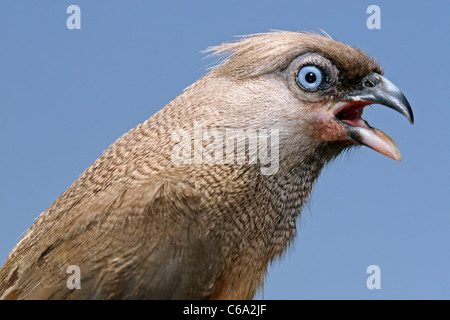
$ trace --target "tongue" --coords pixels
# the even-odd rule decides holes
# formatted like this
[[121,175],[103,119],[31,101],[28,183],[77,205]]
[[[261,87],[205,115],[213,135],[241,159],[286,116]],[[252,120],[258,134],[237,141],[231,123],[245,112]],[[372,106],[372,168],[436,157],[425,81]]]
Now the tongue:
[[380,130],[373,128],[368,128],[353,126],[349,127],[350,137],[355,141],[359,143],[367,146],[397,161],[401,161],[401,156],[399,148],[396,144],[390,137]]
[[341,119],[341,121],[351,125],[352,126],[358,127],[369,128],[364,120],[362,120],[362,118],[358,117],[360,118],[346,119]]

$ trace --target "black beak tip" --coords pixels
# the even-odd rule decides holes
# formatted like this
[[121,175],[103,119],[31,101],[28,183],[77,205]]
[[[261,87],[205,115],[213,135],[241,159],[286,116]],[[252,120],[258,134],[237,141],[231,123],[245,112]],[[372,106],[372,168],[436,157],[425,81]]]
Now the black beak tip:
[[408,101],[404,95],[400,92],[401,97],[400,97],[398,105],[398,108],[393,107],[393,109],[397,110],[398,111],[406,117],[412,126],[414,123],[414,115],[411,107]]
[[407,117],[411,125],[414,125],[414,115],[412,109],[409,104],[408,102],[408,106],[407,104],[409,111],[409,116]]

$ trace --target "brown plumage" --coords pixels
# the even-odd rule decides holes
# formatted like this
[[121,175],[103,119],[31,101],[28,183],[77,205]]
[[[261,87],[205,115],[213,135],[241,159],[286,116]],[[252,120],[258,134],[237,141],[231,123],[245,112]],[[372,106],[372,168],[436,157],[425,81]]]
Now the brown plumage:
[[[214,55],[227,55],[224,61],[153,116],[118,139],[40,216],[9,255],[0,272],[0,299],[249,299],[262,284],[269,262],[283,253],[295,235],[295,222],[323,166],[347,148],[362,143],[399,161],[400,155],[393,141],[379,130],[369,127],[360,117],[364,106],[373,103],[383,104],[402,113],[412,122],[412,112],[405,98],[395,86],[382,76],[381,66],[361,51],[326,37],[308,33],[274,32],[244,37],[239,41],[211,48]],[[205,161],[182,164],[173,162],[173,151],[177,144],[172,135],[177,130],[184,130],[195,140],[194,127],[198,122],[204,130],[249,129],[275,129],[279,131],[277,154],[277,170],[269,174],[262,174],[262,163],[209,163]],[[67,289],[68,265],[78,265],[81,270],[81,289]],[[299,73],[306,65],[315,68],[303,79],[299,79]],[[317,76],[324,76],[317,88],[304,87],[310,85]]]

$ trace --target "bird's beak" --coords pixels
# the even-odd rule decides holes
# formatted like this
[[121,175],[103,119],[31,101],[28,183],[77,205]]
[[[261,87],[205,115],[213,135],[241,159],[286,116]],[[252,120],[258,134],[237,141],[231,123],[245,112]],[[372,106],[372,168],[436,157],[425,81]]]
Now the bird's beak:
[[406,98],[403,94],[392,82],[378,74],[372,73],[361,81],[361,88],[353,92],[346,94],[334,107],[332,111],[334,116],[343,123],[347,130],[349,140],[369,147],[383,154],[396,160],[401,161],[401,155],[398,147],[390,137],[380,130],[371,127],[361,118],[362,112],[364,107],[371,104],[379,104],[394,109],[406,117],[412,125],[414,123],[414,119],[412,110]]

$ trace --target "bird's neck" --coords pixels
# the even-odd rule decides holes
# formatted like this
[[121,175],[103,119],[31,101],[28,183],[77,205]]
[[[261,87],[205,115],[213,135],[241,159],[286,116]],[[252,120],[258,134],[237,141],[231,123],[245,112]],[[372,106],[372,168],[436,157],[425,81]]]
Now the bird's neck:
[[344,147],[337,144],[325,144],[318,147],[316,150],[309,148],[296,153],[297,157],[296,161],[292,161],[293,154],[280,155],[279,169],[277,173],[271,176],[260,176],[259,193],[261,195],[265,195],[265,203],[266,209],[262,209],[260,213],[270,216],[270,219],[275,222],[273,225],[273,250],[270,255],[276,256],[282,254],[285,249],[296,233],[296,221],[301,212],[303,206],[309,199],[314,183],[317,179],[323,167],[332,159],[342,151]]
[[[333,156],[333,152],[329,151],[325,153],[306,151],[299,153],[295,163],[280,156],[280,166],[278,172],[273,175],[263,175],[251,170],[246,170],[245,177],[247,181],[255,181],[253,194],[250,198],[257,201],[249,201],[248,194],[238,195],[233,195],[233,199],[240,198],[240,205],[235,207],[235,211],[222,217],[229,219],[223,226],[223,230],[230,229],[225,234],[234,234],[234,230],[244,230],[238,238],[233,237],[232,243],[226,253],[233,263],[226,266],[224,276],[220,278],[212,299],[251,299],[256,292],[257,288],[261,286],[269,263],[284,252],[296,234],[296,221],[303,206],[310,196],[313,185],[323,167]],[[285,167],[284,163],[293,164]]]

